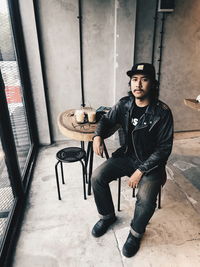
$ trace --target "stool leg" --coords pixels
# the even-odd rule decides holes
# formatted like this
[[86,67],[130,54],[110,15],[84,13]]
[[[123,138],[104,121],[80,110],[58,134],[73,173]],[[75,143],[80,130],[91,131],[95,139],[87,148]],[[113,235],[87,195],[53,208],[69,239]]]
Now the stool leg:
[[82,169],[83,181],[83,187],[84,195],[84,199],[88,199],[86,197],[86,188],[85,183],[86,185],[85,176],[86,171],[84,163],[83,163],[81,159],[80,161],[82,165]]
[[122,177],[118,178],[118,211],[120,211],[120,204],[121,190],[121,178]]
[[60,161],[61,168],[62,182],[64,184],[65,184],[64,177],[63,167],[63,163],[61,162]]
[[109,155],[104,141],[103,139],[103,144],[104,152],[107,160],[108,158],[109,160]]
[[161,186],[159,191],[158,198],[158,209],[161,209],[161,188],[162,188]]
[[89,170],[88,185],[88,195],[91,195],[91,180],[93,165],[93,148],[91,143],[90,152],[89,166]]
[[133,188],[132,196],[134,199],[135,195],[135,188]]
[[58,170],[57,168],[60,161],[58,161],[55,166],[55,171],[56,177],[57,187],[58,195],[58,199],[61,200],[61,197],[59,183]]

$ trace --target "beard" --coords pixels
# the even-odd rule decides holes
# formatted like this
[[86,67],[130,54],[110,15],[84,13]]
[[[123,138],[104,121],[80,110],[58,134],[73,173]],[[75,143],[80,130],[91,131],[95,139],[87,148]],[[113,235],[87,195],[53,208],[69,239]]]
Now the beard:
[[[132,93],[135,98],[140,100],[144,100],[149,98],[150,96],[149,92],[150,94],[149,90],[148,92],[145,92],[145,91],[141,89],[142,90],[133,90]],[[135,95],[134,92],[137,91],[143,92],[143,95],[139,96]]]

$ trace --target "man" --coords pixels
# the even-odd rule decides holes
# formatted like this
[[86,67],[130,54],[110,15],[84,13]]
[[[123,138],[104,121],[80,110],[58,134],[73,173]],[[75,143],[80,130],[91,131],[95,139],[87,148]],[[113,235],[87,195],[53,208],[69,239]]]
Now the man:
[[161,186],[165,183],[166,175],[165,166],[172,149],[173,139],[173,121],[172,114],[168,106],[158,99],[158,83],[155,77],[155,70],[153,65],[148,63],[141,63],[133,66],[131,70],[126,72],[130,79],[130,87],[131,91],[129,96],[124,97],[105,115],[99,121],[93,142],[93,149],[96,154],[102,156],[103,151],[102,140],[107,137],[109,130],[117,124],[121,125],[124,132],[125,140],[125,144],[112,154],[112,157],[106,161],[93,172],[92,179],[92,184],[96,205],[101,218],[94,226],[92,230],[93,237],[101,237],[116,220],[115,212],[109,185],[110,182],[122,176],[129,176],[128,185],[132,188],[138,188],[135,207],[134,215],[130,225],[130,231],[122,251],[124,256],[130,257],[136,254],[140,246],[140,241],[145,231],[147,225],[155,210],[157,197]]

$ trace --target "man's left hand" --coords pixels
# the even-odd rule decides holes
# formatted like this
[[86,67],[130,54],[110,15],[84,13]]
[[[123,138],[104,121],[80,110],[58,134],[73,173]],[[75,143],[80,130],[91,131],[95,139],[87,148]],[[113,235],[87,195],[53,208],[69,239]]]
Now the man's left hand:
[[128,181],[128,183],[129,187],[136,188],[138,184],[142,177],[143,173],[139,170],[137,169],[131,176]]

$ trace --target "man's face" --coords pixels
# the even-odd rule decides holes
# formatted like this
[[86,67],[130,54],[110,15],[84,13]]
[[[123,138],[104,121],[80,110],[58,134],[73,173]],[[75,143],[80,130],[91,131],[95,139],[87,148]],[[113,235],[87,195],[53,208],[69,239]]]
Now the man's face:
[[149,93],[151,86],[151,81],[149,77],[143,74],[134,74],[131,79],[131,89],[132,93],[136,99],[141,99],[141,100],[145,99],[149,97]]

